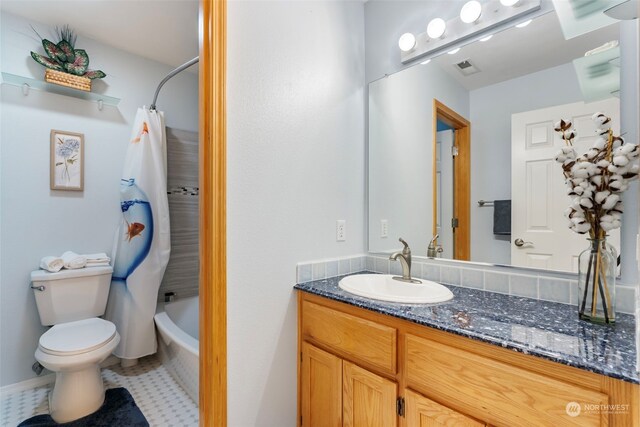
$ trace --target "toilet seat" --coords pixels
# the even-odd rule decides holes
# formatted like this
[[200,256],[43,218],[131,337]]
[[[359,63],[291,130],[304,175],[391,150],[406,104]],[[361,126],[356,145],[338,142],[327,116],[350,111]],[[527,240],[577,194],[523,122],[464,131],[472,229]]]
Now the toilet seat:
[[41,336],[39,342],[39,348],[43,353],[60,356],[68,356],[81,354],[90,352],[106,345],[113,340],[117,333],[115,325],[108,321],[98,318],[91,318],[78,321],[63,323],[54,326]]

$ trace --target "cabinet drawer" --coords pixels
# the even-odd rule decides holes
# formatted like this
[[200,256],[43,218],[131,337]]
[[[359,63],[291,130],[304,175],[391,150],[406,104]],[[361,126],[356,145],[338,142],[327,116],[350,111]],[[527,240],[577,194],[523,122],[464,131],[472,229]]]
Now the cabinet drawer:
[[[607,415],[596,409],[608,403],[608,395],[553,379],[436,342],[407,334],[406,341],[407,382],[410,387],[423,392],[428,396],[441,401],[446,401],[458,410],[484,420],[496,426],[608,426]],[[588,410],[583,410],[576,416],[569,416],[567,408],[572,402],[576,402],[586,409],[585,404],[589,405]]]
[[325,307],[305,300],[302,305],[302,334],[305,339],[311,339],[332,349],[342,356],[353,361],[361,361],[378,368],[385,373],[396,374],[396,350],[397,334],[396,329]]

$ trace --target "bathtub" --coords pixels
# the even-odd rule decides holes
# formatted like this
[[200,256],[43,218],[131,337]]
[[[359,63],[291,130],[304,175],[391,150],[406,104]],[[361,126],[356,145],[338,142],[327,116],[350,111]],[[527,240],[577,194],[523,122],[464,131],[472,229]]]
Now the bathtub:
[[158,351],[162,362],[172,376],[184,389],[197,405],[198,401],[199,375],[199,343],[198,339],[199,313],[198,297],[196,296],[164,304],[159,304],[158,310],[154,318],[158,332]]

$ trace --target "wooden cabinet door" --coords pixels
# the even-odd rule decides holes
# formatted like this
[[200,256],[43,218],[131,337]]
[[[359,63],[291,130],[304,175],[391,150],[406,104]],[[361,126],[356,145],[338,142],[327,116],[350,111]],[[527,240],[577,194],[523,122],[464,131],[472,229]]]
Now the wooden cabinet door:
[[343,360],[343,427],[392,427],[397,424],[396,405],[397,387],[395,383]]
[[301,423],[303,427],[342,427],[342,359],[304,342],[302,346],[301,382]]
[[405,411],[407,423],[407,427],[483,427],[486,425],[479,422],[460,413],[439,404],[419,394],[405,389]]

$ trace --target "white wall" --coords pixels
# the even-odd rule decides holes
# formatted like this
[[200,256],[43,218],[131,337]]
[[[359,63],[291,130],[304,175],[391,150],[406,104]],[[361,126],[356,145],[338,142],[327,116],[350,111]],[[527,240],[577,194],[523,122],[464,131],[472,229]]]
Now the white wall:
[[511,198],[511,114],[584,100],[583,99],[572,62],[562,65],[474,90],[470,92],[471,150],[471,260],[479,262],[510,264],[510,253],[511,249],[510,236],[494,236],[493,231],[493,209],[489,207],[478,207],[477,200],[498,200]]
[[[132,55],[79,36],[76,46],[87,50],[93,67],[100,68],[109,75],[104,81],[95,83],[95,90],[122,99],[118,107],[106,107],[99,112],[95,103],[33,90],[25,98],[19,88],[3,84],[1,108],[1,200],[0,327],[0,385],[11,384],[34,376],[30,368],[39,337],[45,329],[40,325],[33,294],[29,287],[29,272],[37,268],[40,257],[71,249],[78,252],[110,252],[113,235],[119,216],[119,178],[136,108],[150,103],[157,85],[171,67]],[[49,191],[49,135],[51,128],[85,133],[85,190],[81,192]],[[30,49],[44,54],[39,40],[28,25],[33,24],[43,37],[49,37],[52,29],[4,12],[1,17],[2,72],[42,79],[45,69],[30,58]],[[157,106],[166,113],[167,126],[197,131],[198,116],[197,109],[198,85],[196,73],[182,73],[163,88]]]
[[[369,143],[368,147],[369,207],[368,225],[369,235],[369,252],[389,252],[401,248],[397,238],[402,237],[410,244],[413,255],[426,256],[428,244],[433,235],[433,99],[439,100],[465,118],[469,118],[469,92],[461,86],[438,66],[427,64],[408,69],[369,84]],[[388,220],[388,238],[380,237],[381,219]]]
[[[296,294],[292,288],[296,279],[295,264],[300,261],[364,253],[364,198],[364,18],[362,2],[233,1],[228,4],[228,142],[228,253],[228,390],[230,426],[296,426]],[[336,242],[335,223],[337,219],[347,220],[347,242]]]

